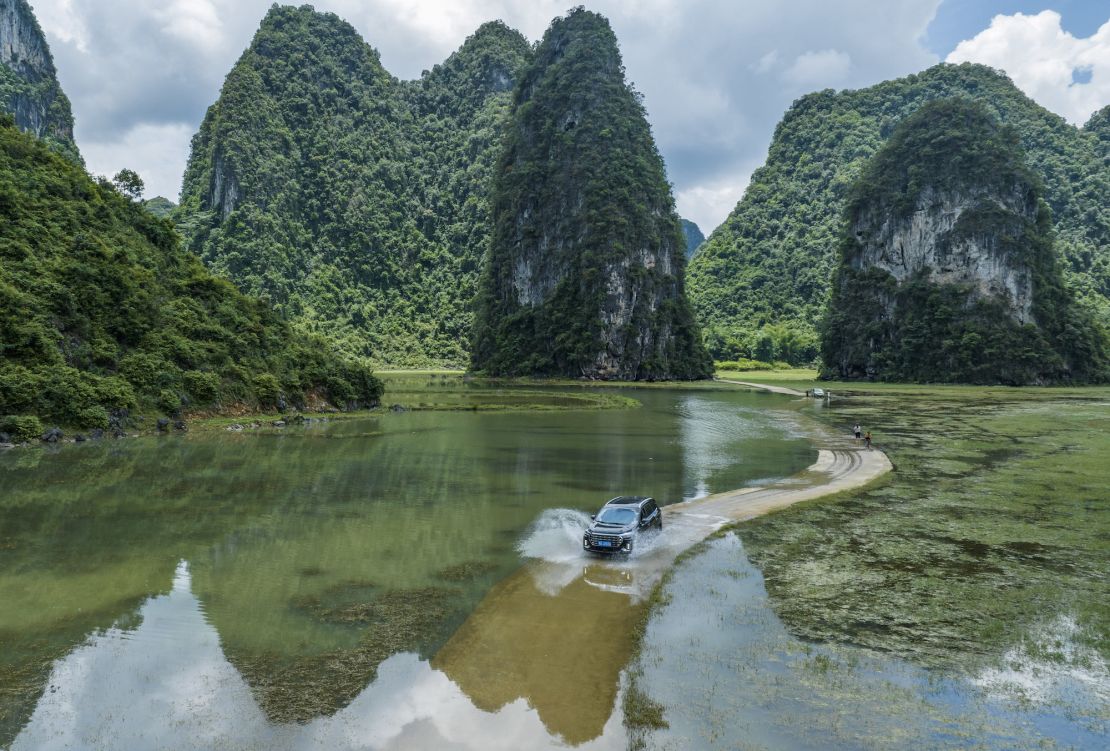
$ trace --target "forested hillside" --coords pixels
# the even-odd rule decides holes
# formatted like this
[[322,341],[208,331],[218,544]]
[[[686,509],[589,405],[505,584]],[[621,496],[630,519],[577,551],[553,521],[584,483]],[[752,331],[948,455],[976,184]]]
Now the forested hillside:
[[12,113],[17,127],[38,137],[55,150],[80,164],[81,158],[73,138],[74,123],[69,100],[60,87],[51,53],[44,35],[30,7],[25,0],[0,0],[0,112]]
[[1053,244],[1051,221],[1039,178],[1026,166],[1017,133],[997,121],[982,104],[962,97],[928,102],[897,126],[890,138],[866,164],[848,193],[846,220],[840,246],[841,256],[823,329],[823,357],[834,377],[908,381],[1020,384],[1100,381],[1110,377],[1106,339],[1065,288]]
[[487,187],[511,90],[531,51],[523,36],[499,23],[484,24],[453,56],[415,82],[400,82],[383,70],[377,54],[346,21],[310,8],[273,7],[232,72],[194,139],[178,217],[193,250],[247,291],[265,296],[300,329],[329,336],[343,351],[392,365],[465,364],[472,313],[470,307],[488,235]]
[[235,404],[272,407],[328,400],[340,406],[371,405],[381,393],[381,385],[366,366],[336,357],[321,339],[297,335],[263,302],[244,296],[229,282],[213,275],[194,255],[183,251],[171,222],[156,217],[105,181],[93,182],[81,167],[17,128],[11,115],[0,116],[0,419],[0,430],[17,439],[37,437],[43,419],[88,430],[127,423],[124,411],[171,415],[187,409],[217,409]]
[[605,18],[579,8],[552,22],[517,90],[492,190],[492,237],[475,313],[473,367],[494,374],[528,374],[630,379],[705,378],[712,369],[684,293],[685,242],[663,166],[638,96],[626,82],[615,36]]
[[[814,326],[824,310],[834,269],[848,191],[866,163],[905,117],[929,101],[955,96],[975,99],[1019,135],[1028,163],[1044,183],[1044,197],[1050,207],[1065,278],[1085,304],[1099,309],[1103,325],[1110,323],[1110,166],[1106,154],[1107,110],[1098,114],[1085,129],[1075,128],[1027,98],[1002,74],[981,65],[939,65],[918,74],[856,91],[822,91],[799,99],[777,127],[765,166],[756,171],[741,202],[692,259],[689,270],[690,295],[712,352],[719,360],[741,356],[802,361],[815,355]],[[762,342],[762,357],[752,351]]]

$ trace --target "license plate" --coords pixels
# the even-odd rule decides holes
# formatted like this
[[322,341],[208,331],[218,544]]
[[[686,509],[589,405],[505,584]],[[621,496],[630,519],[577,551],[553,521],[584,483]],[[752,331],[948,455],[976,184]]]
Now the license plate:
[[605,540],[598,540],[595,544],[599,547],[610,547],[614,544],[612,542]]

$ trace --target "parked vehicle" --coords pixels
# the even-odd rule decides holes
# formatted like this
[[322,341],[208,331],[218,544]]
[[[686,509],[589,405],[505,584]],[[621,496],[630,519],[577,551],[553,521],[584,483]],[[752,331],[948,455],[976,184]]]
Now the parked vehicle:
[[649,530],[662,530],[662,513],[654,499],[650,497],[640,496],[621,496],[609,500],[596,515],[591,516],[592,524],[584,531],[583,542],[583,549],[589,552],[604,554],[631,553],[639,536]]

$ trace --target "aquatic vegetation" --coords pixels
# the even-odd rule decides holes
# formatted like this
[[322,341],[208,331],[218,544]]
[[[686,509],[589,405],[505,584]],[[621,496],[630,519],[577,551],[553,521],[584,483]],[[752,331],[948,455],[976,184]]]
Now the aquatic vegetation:
[[461,582],[484,578],[495,572],[500,568],[499,564],[491,560],[475,560],[449,566],[437,571],[436,577],[445,581]]
[[1110,526],[1106,487],[1110,487],[1110,410],[1105,389],[1031,392],[977,399],[974,391],[938,392],[928,399],[879,394],[846,400],[821,413],[824,420],[845,425],[856,419],[876,432],[876,442],[886,450],[898,469],[886,482],[836,501],[807,505],[738,528],[753,560],[763,569],[776,613],[800,636],[821,641],[846,641],[892,652],[925,665],[954,669],[985,665],[1023,637],[1046,612],[1075,612],[1090,646],[1110,655],[1110,589],[1105,576],[1110,564],[1105,538]]
[[[342,605],[326,605],[318,601],[292,603],[294,607],[306,609],[316,618],[332,623],[360,626],[356,647],[305,655],[259,654],[241,654],[229,650],[227,656],[247,681],[260,706],[273,723],[305,723],[316,717],[330,715],[345,706],[375,679],[379,665],[390,656],[406,650],[425,654],[429,642],[442,633],[444,621],[458,605],[454,598],[456,591],[434,586],[408,590],[390,590],[365,601],[349,601]],[[369,587],[363,581],[328,589],[328,595],[333,598],[363,592]]]

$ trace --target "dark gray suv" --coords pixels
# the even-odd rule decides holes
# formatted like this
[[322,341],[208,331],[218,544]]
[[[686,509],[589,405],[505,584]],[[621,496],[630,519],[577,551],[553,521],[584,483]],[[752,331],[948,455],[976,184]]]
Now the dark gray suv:
[[621,496],[609,500],[596,515],[592,516],[592,523],[584,532],[583,549],[589,552],[605,554],[631,553],[638,535],[648,530],[662,530],[662,514],[654,499],[650,497],[636,496]]

